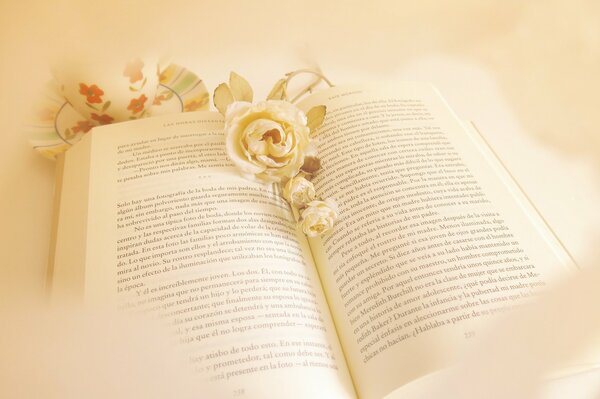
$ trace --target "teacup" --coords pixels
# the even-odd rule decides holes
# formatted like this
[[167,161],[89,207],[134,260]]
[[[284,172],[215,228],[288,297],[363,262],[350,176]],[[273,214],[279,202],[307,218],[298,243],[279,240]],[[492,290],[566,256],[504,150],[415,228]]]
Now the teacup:
[[90,62],[75,60],[63,60],[53,67],[53,74],[59,85],[62,94],[78,113],[90,121],[91,125],[101,125],[140,118],[147,116],[152,105],[157,88],[159,79],[157,71],[159,67],[157,59],[151,59],[134,57],[129,59],[105,61],[97,60]]

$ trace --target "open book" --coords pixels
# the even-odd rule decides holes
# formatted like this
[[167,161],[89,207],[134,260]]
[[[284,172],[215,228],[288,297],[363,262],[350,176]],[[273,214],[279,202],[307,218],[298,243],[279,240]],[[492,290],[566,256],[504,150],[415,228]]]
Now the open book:
[[318,239],[308,239],[297,229],[291,211],[276,188],[243,180],[225,156],[222,118],[218,113],[200,112],[153,118],[98,128],[65,154],[61,183],[52,278],[54,296],[80,296],[91,302],[114,303],[118,308],[151,311],[170,325],[199,375],[226,395],[253,398],[378,398],[401,393],[403,384],[452,364],[458,352],[477,334],[478,325],[526,300],[550,281],[574,268],[570,258],[475,130],[461,123],[434,88],[424,83],[408,83],[389,88],[332,88],[309,96],[300,106],[305,111],[320,103],[328,106],[326,122],[316,133],[323,168],[313,181],[320,196],[336,198],[342,216],[333,231]]

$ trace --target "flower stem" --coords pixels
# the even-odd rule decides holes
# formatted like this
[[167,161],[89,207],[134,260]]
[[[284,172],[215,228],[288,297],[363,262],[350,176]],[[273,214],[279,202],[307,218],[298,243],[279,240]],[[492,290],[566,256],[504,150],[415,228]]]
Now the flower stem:
[[322,74],[320,70],[304,69],[300,69],[286,74],[286,87],[292,79],[296,76],[306,73],[310,74],[315,75],[315,79],[294,96],[291,102],[295,103],[307,93],[311,93],[314,88],[323,80],[329,87],[334,87],[334,84],[326,77]]
[[286,74],[288,83],[294,77],[302,73],[307,73],[315,75],[321,80],[322,80],[326,83],[331,87],[335,86],[334,85],[331,81],[324,76],[320,71],[316,71],[311,69],[300,69],[295,71]]

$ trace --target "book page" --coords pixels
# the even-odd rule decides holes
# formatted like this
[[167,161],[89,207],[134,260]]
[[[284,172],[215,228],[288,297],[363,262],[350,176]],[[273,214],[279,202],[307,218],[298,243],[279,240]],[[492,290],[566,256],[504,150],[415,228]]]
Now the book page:
[[433,88],[427,84],[407,83],[389,89],[334,88],[309,97],[301,106],[305,109],[322,104],[327,105],[327,117],[316,135],[323,168],[313,181],[320,196],[336,198],[340,208],[341,217],[333,232],[318,240],[311,240],[311,245],[356,388],[361,398],[381,398],[407,382],[447,366],[477,333],[477,326],[525,301],[569,269],[570,260],[560,245],[518,196],[518,191],[510,187],[481,139],[468,132]]
[[[297,398],[306,397],[352,398],[355,394],[306,239],[298,233],[287,203],[270,187],[245,180],[238,176],[225,154],[222,117],[215,113],[194,113],[148,119],[106,127],[92,132],[88,187],[65,186],[65,192],[89,192],[85,262],[85,299],[90,304],[111,304],[125,311],[148,313],[167,322],[198,375],[225,397]],[[71,169],[86,166],[72,163],[66,162]]]
[[[84,268],[86,245],[88,208],[87,204],[88,198],[90,146],[90,137],[86,136],[82,138],[78,145],[68,151],[69,156],[64,155],[60,156],[57,165],[55,186],[54,201],[54,207],[52,240],[50,244],[49,263],[46,290],[52,301],[57,303],[77,301],[83,297],[84,281]],[[62,190],[66,187],[73,187],[69,190]]]

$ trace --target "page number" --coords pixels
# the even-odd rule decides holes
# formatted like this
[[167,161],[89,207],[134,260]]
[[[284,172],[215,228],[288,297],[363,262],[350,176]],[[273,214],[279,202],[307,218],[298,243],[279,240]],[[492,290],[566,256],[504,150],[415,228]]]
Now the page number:
[[476,334],[475,331],[466,331],[468,332],[464,332],[464,337],[465,339],[469,339],[474,338]]
[[238,388],[240,389],[235,389],[233,392],[233,397],[240,397],[244,395],[245,393],[245,389],[243,388]]

